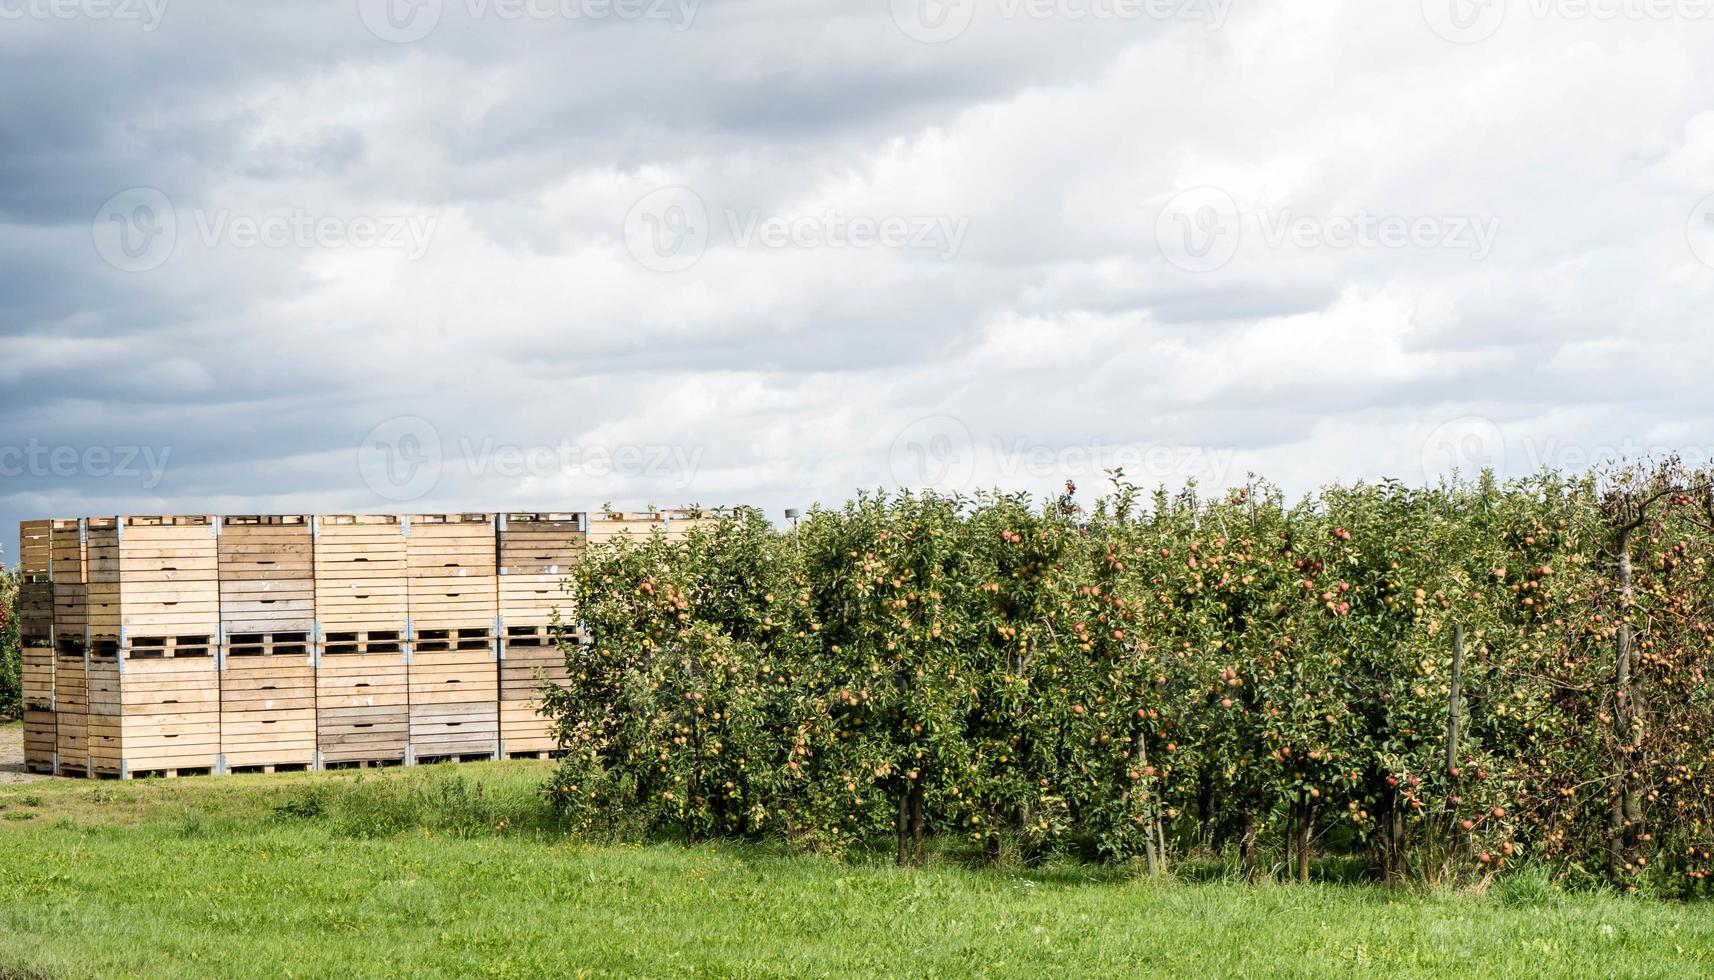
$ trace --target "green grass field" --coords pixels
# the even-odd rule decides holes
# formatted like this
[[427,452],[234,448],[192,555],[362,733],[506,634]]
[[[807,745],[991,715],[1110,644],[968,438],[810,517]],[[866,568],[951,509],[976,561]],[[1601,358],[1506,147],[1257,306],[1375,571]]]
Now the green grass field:
[[1714,973],[1714,909],[1600,895],[1437,896],[1357,886],[1246,886],[1138,880],[1116,871],[1073,865],[1027,872],[965,867],[949,859],[922,872],[893,869],[878,859],[847,863],[737,845],[619,847],[579,844],[553,832],[535,799],[545,764],[501,763],[389,772],[226,777],[131,783],[60,781],[0,784],[0,978],[123,975],[175,977],[382,976],[1221,976],[1254,975],[1707,976]]

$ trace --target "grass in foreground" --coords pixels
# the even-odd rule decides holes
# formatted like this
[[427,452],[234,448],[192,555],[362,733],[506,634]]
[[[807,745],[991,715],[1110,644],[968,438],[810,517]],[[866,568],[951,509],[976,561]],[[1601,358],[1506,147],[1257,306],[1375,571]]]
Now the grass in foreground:
[[1707,976],[1714,972],[1714,909],[1597,895],[1545,896],[1522,906],[1493,897],[1413,895],[1366,887],[1197,885],[1131,880],[1104,869],[1070,866],[1025,873],[945,865],[913,872],[732,845],[605,847],[573,843],[553,831],[535,796],[546,770],[540,764],[502,763],[439,771],[240,777],[123,784],[59,781],[0,787],[0,977],[118,975],[189,977],[694,975],[703,976],[907,975],[1196,976],[1276,975]]

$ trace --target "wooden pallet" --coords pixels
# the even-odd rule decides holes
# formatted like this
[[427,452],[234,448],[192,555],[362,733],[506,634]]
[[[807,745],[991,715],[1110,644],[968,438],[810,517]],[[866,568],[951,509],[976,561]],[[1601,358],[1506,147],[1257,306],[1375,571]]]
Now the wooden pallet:
[[552,684],[565,688],[570,682],[563,652],[556,646],[508,646],[500,667],[500,734],[503,754],[509,757],[536,755],[557,751],[560,747],[552,732],[552,722],[540,714],[542,684]]
[[213,516],[164,517],[121,517],[102,527],[88,521],[89,636],[124,641],[129,636],[217,635],[220,626],[217,525]]
[[128,778],[157,773],[166,775],[215,770],[220,752],[220,680],[215,649],[202,638],[173,639],[150,647],[105,649],[99,644],[92,646],[88,663],[90,767],[93,775]]
[[326,515],[314,518],[313,531],[314,539],[313,558],[316,618],[323,633],[403,630],[408,617],[405,528],[398,517],[373,515]]
[[28,708],[24,711],[23,732],[24,765],[27,772],[42,774],[53,774],[55,770],[55,759],[58,737],[56,715],[52,710]]
[[[410,742],[411,756],[415,761],[491,756],[498,752],[498,672],[492,646],[424,652],[414,644],[409,670]],[[458,631],[476,635],[478,629]]]
[[492,624],[498,614],[495,518],[491,513],[411,516],[407,547],[409,615],[413,630],[458,628],[477,623]]
[[[361,634],[339,636],[338,648],[349,647],[358,652],[331,652],[337,645],[324,643],[315,676],[316,688],[317,746],[323,766],[342,764],[402,764],[408,749],[409,695],[406,654],[397,633],[391,633],[392,640],[370,640]],[[388,652],[362,652],[390,647]]]
[[296,515],[222,517],[218,547],[218,578],[222,627],[227,634],[311,632],[316,616],[312,525],[309,517]]
[[90,752],[88,738],[88,691],[85,653],[81,643],[65,641],[56,650],[55,680],[56,748],[56,769],[59,775],[89,775]]
[[255,637],[260,642],[226,647],[220,669],[220,768],[229,772],[254,769],[308,768],[314,765],[317,745],[317,682],[312,653],[302,634],[292,634],[298,642],[273,644],[273,637]]

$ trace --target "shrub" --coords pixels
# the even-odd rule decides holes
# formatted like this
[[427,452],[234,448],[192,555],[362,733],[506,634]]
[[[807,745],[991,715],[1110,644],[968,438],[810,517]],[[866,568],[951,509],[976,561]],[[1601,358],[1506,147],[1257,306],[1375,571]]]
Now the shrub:
[[1709,475],[1671,463],[1573,479],[1550,473],[1503,485],[1489,477],[1420,490],[1389,484],[1336,487],[1294,504],[1260,480],[1227,495],[1143,493],[1117,476],[1112,492],[1085,511],[1067,494],[1040,506],[1021,496],[862,495],[838,510],[813,509],[793,535],[777,534],[758,512],[738,511],[676,543],[659,536],[596,548],[574,573],[573,600],[592,642],[566,650],[573,684],[547,698],[567,752],[548,795],[572,827],[601,835],[772,836],[828,852],[890,834],[902,862],[920,860],[928,834],[953,835],[990,852],[1076,850],[1162,869],[1186,858],[1233,854],[1246,877],[1273,865],[1306,880],[1314,850],[1364,854],[1383,876],[1473,885],[1528,860],[1563,870],[1593,866],[1623,886],[1700,893],[1714,864],[1714,578],[1714,501]]

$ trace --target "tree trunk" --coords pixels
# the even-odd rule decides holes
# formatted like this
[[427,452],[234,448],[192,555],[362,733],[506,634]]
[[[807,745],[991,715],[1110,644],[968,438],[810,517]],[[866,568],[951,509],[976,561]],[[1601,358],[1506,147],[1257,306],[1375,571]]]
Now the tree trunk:
[[1609,816],[1609,871],[1616,876],[1625,876],[1634,865],[1635,851],[1642,833],[1642,817],[1636,783],[1629,775],[1641,753],[1642,733],[1636,722],[1636,701],[1632,664],[1635,636],[1632,618],[1635,598],[1634,571],[1631,553],[1632,528],[1620,529],[1616,538],[1620,591],[1620,606],[1616,634],[1615,666],[1614,757],[1614,797]]
[[911,839],[914,863],[919,864],[923,863],[925,856],[925,833],[923,780],[920,778],[912,782],[910,798]]
[[898,797],[896,822],[897,842],[897,865],[906,867],[911,863],[909,846],[910,832],[910,821],[909,804],[910,788],[907,786],[900,789]]
[[1160,874],[1160,862],[1157,853],[1157,836],[1154,824],[1154,804],[1152,795],[1148,791],[1149,780],[1145,733],[1138,731],[1134,737],[1134,763],[1141,775],[1137,785],[1137,795],[1140,802],[1140,815],[1144,818],[1143,826],[1146,859],[1150,876]]
[[1406,825],[1403,809],[1399,804],[1396,790],[1389,791],[1388,813],[1387,856],[1387,874],[1390,881],[1401,882],[1406,878],[1404,863],[1404,840]]
[[1458,748],[1460,721],[1462,666],[1464,651],[1464,629],[1462,625],[1457,625],[1454,631],[1453,657],[1449,692],[1446,753],[1446,769],[1449,777],[1458,767]]
[[1298,836],[1297,856],[1299,868],[1299,879],[1302,884],[1308,884],[1310,880],[1310,849],[1314,820],[1314,806],[1306,801],[1301,806],[1297,830]]
[[1256,822],[1254,812],[1246,810],[1242,816],[1242,839],[1241,848],[1243,873],[1246,883],[1254,885],[1256,878]]

